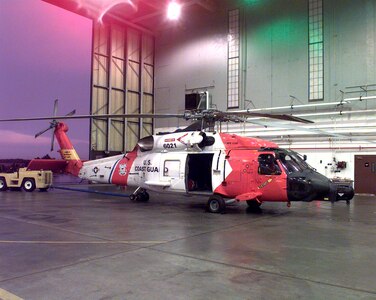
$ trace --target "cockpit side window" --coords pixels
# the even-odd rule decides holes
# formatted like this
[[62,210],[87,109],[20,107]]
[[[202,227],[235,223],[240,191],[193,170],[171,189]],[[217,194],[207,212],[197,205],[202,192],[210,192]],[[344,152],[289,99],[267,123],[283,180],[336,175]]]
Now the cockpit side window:
[[282,165],[285,169],[287,173],[300,172],[304,171],[306,169],[312,169],[304,160],[300,155],[295,152],[291,151],[283,151],[278,154],[278,157]]
[[260,154],[258,158],[259,165],[258,172],[259,174],[264,175],[279,175],[281,174],[281,170],[273,154]]

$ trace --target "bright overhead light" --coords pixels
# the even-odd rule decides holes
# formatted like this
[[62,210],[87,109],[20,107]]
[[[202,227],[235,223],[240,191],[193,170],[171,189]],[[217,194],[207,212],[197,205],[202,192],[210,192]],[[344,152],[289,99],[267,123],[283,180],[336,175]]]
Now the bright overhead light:
[[168,4],[167,15],[168,19],[173,20],[177,20],[179,18],[181,11],[181,5],[178,3],[174,1],[173,1]]

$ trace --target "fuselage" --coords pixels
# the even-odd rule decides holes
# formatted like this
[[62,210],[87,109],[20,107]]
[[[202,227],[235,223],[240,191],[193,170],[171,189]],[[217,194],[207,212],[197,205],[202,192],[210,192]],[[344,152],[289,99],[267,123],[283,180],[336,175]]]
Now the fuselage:
[[241,201],[249,200],[286,202],[293,201],[309,201],[322,199],[329,197],[334,188],[329,179],[313,170],[297,153],[279,148],[277,144],[262,139],[242,137],[234,134],[203,132],[193,131],[150,136],[140,140],[134,150],[126,154],[92,161],[84,162],[78,177],[98,182],[110,183],[122,186],[131,186],[159,192],[164,192],[207,195],[216,194]]

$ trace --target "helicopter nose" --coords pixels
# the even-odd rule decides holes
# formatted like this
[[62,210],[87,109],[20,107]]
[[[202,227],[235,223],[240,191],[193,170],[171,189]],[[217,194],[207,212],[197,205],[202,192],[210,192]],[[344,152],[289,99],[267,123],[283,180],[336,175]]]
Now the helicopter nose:
[[354,195],[354,191],[352,186],[344,185],[338,185],[330,181],[328,178],[321,174],[316,172],[304,172],[300,174],[290,174],[288,177],[288,197],[289,201],[302,201],[309,202],[315,200],[329,200],[333,202],[341,200],[346,200],[347,202],[352,199]]
[[330,192],[328,196],[325,200],[329,200],[332,202],[343,200],[349,203],[349,201],[353,198],[355,194],[352,185],[348,184],[331,182],[330,187]]
[[292,176],[288,178],[288,197],[290,201],[303,201],[307,202],[315,200],[320,200],[324,199],[326,195],[330,194],[330,183],[328,179],[324,180],[318,176],[310,176],[309,177],[307,173],[306,176]]

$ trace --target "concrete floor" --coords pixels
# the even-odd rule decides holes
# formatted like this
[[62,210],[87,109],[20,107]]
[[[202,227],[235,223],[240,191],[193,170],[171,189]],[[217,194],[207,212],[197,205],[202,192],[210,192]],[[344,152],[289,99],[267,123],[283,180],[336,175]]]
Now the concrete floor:
[[245,203],[229,207],[225,215],[203,213],[206,198],[165,195],[152,193],[150,203],[132,203],[126,198],[75,192],[55,189],[45,193],[6,192],[0,193],[0,299],[12,299],[13,295],[26,299],[246,299],[376,299],[376,197],[357,196],[349,207],[344,203],[331,204],[327,202],[295,203],[289,208],[282,204],[264,204],[262,213],[247,212]]

